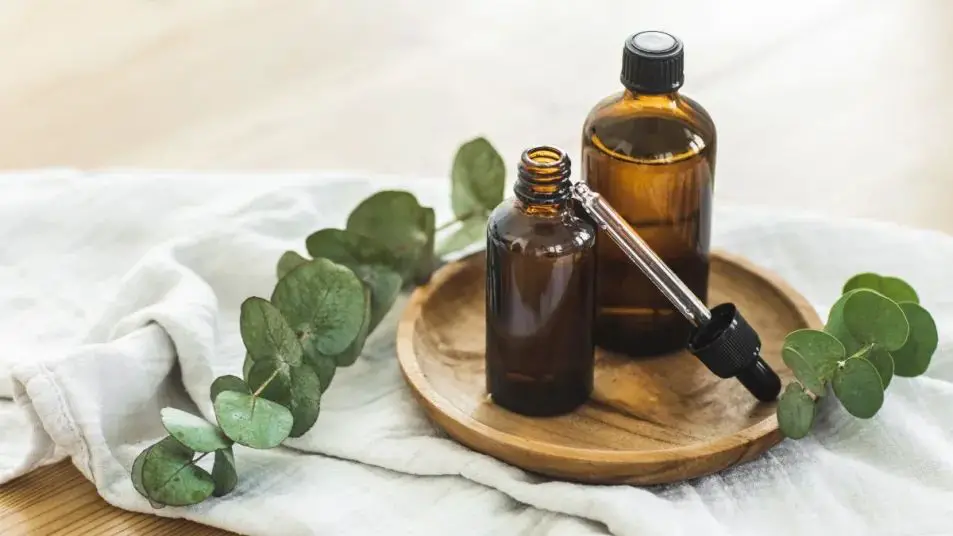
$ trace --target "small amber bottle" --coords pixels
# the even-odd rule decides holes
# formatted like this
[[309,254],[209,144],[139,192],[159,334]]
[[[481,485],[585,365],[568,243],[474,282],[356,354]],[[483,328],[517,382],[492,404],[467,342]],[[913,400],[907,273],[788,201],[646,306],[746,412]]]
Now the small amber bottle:
[[537,147],[523,152],[518,169],[518,178],[514,188],[515,196],[503,201],[490,215],[487,226],[486,325],[486,388],[495,404],[518,413],[536,417],[569,413],[587,400],[593,388],[594,364],[593,326],[595,313],[595,228],[577,217],[571,205],[570,160],[564,152],[552,147]]
[[[678,93],[683,83],[683,44],[676,38],[664,32],[649,31],[635,34],[625,41],[621,79],[624,90],[599,102],[588,116],[583,130],[582,178],[594,191],[599,192],[703,302],[708,294],[710,225],[716,150],[716,130],[710,115],[696,102]],[[634,356],[663,354],[686,346],[691,326],[611,240],[600,234],[596,248],[599,256],[596,340],[597,345]]]

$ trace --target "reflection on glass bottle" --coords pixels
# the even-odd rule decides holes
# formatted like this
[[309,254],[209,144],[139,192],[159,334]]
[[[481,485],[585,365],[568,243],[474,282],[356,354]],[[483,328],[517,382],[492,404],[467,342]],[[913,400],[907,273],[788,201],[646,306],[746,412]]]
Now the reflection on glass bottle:
[[[629,38],[624,46],[622,78],[625,90],[598,103],[588,115],[583,132],[583,181],[605,198],[700,299],[707,300],[711,209],[716,150],[716,129],[709,115],[698,103],[678,93],[683,81],[683,46],[675,37],[661,32],[641,32]],[[688,340],[690,325],[609,238],[600,235],[597,247],[599,257],[596,342],[603,347],[636,356],[659,354],[682,348]]]
[[486,388],[496,404],[518,413],[537,416],[556,415],[570,412],[588,399],[593,387],[594,363],[593,325],[595,313],[595,229],[575,215],[571,207],[570,160],[562,151],[549,147],[538,147],[523,152],[514,189],[515,196],[506,200],[492,212],[487,225],[486,338]]

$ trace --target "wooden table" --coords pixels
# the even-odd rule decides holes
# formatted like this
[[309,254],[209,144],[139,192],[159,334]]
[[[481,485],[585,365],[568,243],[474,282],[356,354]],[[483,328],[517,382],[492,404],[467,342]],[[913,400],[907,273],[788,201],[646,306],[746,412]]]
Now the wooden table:
[[[728,5],[703,1],[606,0],[580,3],[419,0],[411,6],[376,0],[215,0],[171,2],[99,0],[94,10],[83,0],[4,0],[0,6],[0,171],[53,166],[203,169],[348,169],[444,177],[455,147],[472,136],[487,135],[510,163],[529,145],[549,142],[578,155],[581,122],[594,101],[616,90],[622,39],[635,30],[652,27],[672,31],[686,41],[687,92],[708,107],[720,129],[716,202],[754,204],[879,219],[952,232],[953,169],[947,156],[953,103],[953,2],[937,0],[873,3],[856,0],[806,0],[783,4],[746,0]],[[22,478],[0,489],[0,534],[207,534],[196,525],[121,512],[105,504],[71,466],[61,464]]]

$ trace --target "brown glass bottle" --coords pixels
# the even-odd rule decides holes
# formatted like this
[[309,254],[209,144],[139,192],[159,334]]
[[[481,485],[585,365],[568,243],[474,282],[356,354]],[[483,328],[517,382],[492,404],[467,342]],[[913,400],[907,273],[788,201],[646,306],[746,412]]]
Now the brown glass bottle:
[[593,325],[595,314],[595,229],[573,213],[570,196],[570,161],[566,154],[552,147],[537,147],[523,153],[518,169],[518,178],[514,188],[515,196],[504,201],[490,215],[487,226],[486,327],[486,388],[495,403],[514,412],[536,417],[568,413],[586,401],[593,389],[594,361]]
[[[707,300],[711,209],[716,150],[716,131],[711,117],[699,104],[677,92],[683,81],[682,66],[683,46],[676,38],[661,32],[641,32],[630,37],[625,44],[621,79],[625,90],[596,104],[584,124],[582,157],[583,181],[605,198],[702,301]],[[600,233],[596,248],[599,256],[596,341],[599,346],[635,356],[653,355],[673,351],[686,345],[691,326],[611,240]]]

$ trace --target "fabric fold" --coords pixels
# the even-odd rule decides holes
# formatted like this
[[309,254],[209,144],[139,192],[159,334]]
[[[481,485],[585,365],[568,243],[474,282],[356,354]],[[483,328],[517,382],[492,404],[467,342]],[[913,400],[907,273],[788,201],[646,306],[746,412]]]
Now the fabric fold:
[[[130,172],[128,182],[90,174],[80,186],[68,172],[45,174],[39,181],[47,195],[23,207],[0,204],[0,228],[13,217],[22,228],[40,228],[40,237],[11,236],[9,247],[24,253],[17,263],[37,269],[17,271],[18,291],[0,291],[0,305],[19,317],[0,321],[0,331],[18,352],[16,362],[0,360],[0,373],[11,379],[11,401],[0,401],[0,482],[68,455],[109,503],[131,510],[185,518],[247,534],[606,534],[801,534],[822,524],[830,533],[919,534],[944,531],[953,506],[953,470],[946,460],[946,446],[953,438],[953,419],[943,408],[953,400],[952,310],[944,267],[953,259],[953,237],[886,224],[823,218],[740,207],[722,207],[716,213],[715,246],[746,257],[786,279],[824,315],[848,276],[863,270],[902,276],[915,286],[940,326],[941,348],[925,378],[894,379],[881,414],[865,422],[848,417],[835,403],[826,405],[810,438],[784,442],[750,463],[696,481],[653,487],[579,485],[541,478],[463,447],[430,424],[404,384],[395,357],[394,330],[405,295],[371,337],[355,365],[339,370],[322,401],[319,422],[306,434],[270,451],[236,448],[240,484],[232,494],[191,507],[155,510],[132,488],[128,471],[140,450],[164,435],[158,410],[169,405],[214,419],[207,389],[216,375],[240,374],[244,353],[238,330],[239,305],[248,296],[268,297],[275,282],[274,263],[287,248],[302,251],[305,235],[323,227],[343,227],[349,208],[378,189],[408,189],[437,210],[439,222],[449,218],[449,194],[446,180],[356,179],[340,175],[239,175],[175,174],[149,178]],[[61,186],[73,225],[42,226],[52,215],[50,196]],[[74,273],[51,261],[53,252],[30,245],[45,240],[54,251],[71,251]],[[47,283],[53,273],[62,280],[51,295]],[[15,278],[0,271],[0,289]],[[70,314],[54,314],[67,303]]]

